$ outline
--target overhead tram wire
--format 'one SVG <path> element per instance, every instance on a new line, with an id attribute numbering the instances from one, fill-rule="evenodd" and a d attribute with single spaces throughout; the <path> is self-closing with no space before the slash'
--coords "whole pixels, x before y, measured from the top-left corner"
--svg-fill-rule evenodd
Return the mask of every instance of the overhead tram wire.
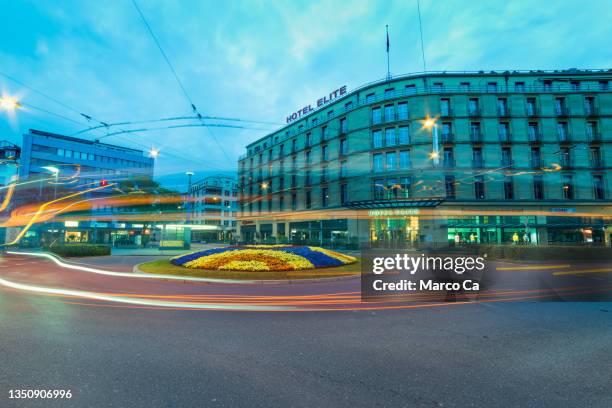
<path id="1" fill-rule="evenodd" d="M 97 129 L 104 128 L 108 129 L 115 126 L 122 126 L 152 123 L 187 120 L 199 120 L 198 116 L 179 116 L 177 117 L 173 117 L 156 119 L 133 121 L 127 121 L 94 126 L 81 130 L 73 134 L 73 136 L 91 131 Z M 243 123 L 250 123 L 266 125 L 272 125 L 276 126 L 278 125 L 283 125 L 279 123 L 270 122 L 249 120 L 237 118 L 231 118 L 211 116 L 204 116 L 203 119 L 217 120 L 222 121 L 233 121 Z M 232 127 L 230 126 L 220 126 L 223 127 Z"/>
<path id="2" fill-rule="evenodd" d="M 176 81 L 190 105 L 194 114 L 198 117 L 199 120 L 203 120 L 203 116 L 201 115 L 177 74 L 175 69 L 162 47 L 136 1 L 137 0 L 131 0 L 149 33 L 163 57 L 172 73 Z M 227 153 L 216 137 L 208 127 L 205 127 L 226 158 L 230 161 L 232 160 Z"/>

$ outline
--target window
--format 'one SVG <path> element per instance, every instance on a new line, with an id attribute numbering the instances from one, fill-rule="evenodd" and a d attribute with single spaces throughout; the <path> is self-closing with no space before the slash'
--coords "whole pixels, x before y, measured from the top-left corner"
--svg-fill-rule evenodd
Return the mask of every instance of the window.
<path id="1" fill-rule="evenodd" d="M 341 184 L 340 187 L 340 200 L 342 205 L 346 204 L 348 201 L 348 188 L 347 184 Z"/>
<path id="2" fill-rule="evenodd" d="M 339 147 L 339 154 L 342 155 L 347 155 L 348 153 L 348 148 L 347 139 L 345 138 L 341 139 L 340 138 Z"/>
<path id="3" fill-rule="evenodd" d="M 559 116 L 565 115 L 566 111 L 565 102 L 565 98 L 557 97 L 559 98 L 555 98 L 555 113 L 558 117 Z"/>
<path id="4" fill-rule="evenodd" d="M 443 151 L 443 166 L 447 168 L 451 168 L 454 167 L 454 152 L 452 147 L 445 147 Z"/>
<path id="5" fill-rule="evenodd" d="M 353 106 L 353 102 L 352 101 L 348 101 L 350 102 L 345 103 L 344 107 L 346 111 L 347 111 L 351 110 Z"/>
<path id="6" fill-rule="evenodd" d="M 347 119 L 345 118 L 341 118 L 340 121 L 340 131 L 342 134 L 346 134 L 348 131 Z"/>
<path id="7" fill-rule="evenodd" d="M 482 141 L 481 140 L 480 122 L 471 122 L 470 125 L 470 135 L 471 141 L 476 142 Z"/>
<path id="8" fill-rule="evenodd" d="M 382 120 L 381 113 L 381 108 L 377 107 L 378 108 L 372 108 L 372 123 L 375 124 L 380 124 Z"/>
<path id="9" fill-rule="evenodd" d="M 380 179 L 375 179 L 374 182 L 373 186 L 374 192 L 374 199 L 377 200 L 384 199 L 385 197 L 385 189 L 384 180 Z"/>
<path id="10" fill-rule="evenodd" d="M 384 93 L 385 97 L 385 99 L 389 99 L 394 98 L 395 94 L 395 89 L 393 88 L 388 88 L 390 89 L 386 89 Z"/>
<path id="11" fill-rule="evenodd" d="M 541 155 L 540 148 L 538 147 L 533 147 L 535 148 L 531 148 L 530 157 L 531 167 L 537 169 L 541 168 L 542 166 L 541 159 Z"/>
<path id="12" fill-rule="evenodd" d="M 432 92 L 436 92 L 438 93 L 443 91 L 443 83 L 439 82 L 436 82 L 432 85 L 431 90 Z"/>
<path id="13" fill-rule="evenodd" d="M 328 119 L 333 117 L 334 116 L 334 112 L 333 110 L 329 110 L 327 115 L 328 117 Z"/>
<path id="14" fill-rule="evenodd" d="M 562 142 L 568 141 L 568 133 L 567 122 L 558 122 L 557 125 L 557 131 L 558 139 L 561 143 Z"/>
<path id="15" fill-rule="evenodd" d="M 329 197 L 328 192 L 328 188 L 326 187 L 321 189 L 321 203 L 322 207 L 327 207 L 328 205 L 328 201 Z"/>
<path id="16" fill-rule="evenodd" d="M 383 170 L 383 155 L 380 153 L 378 153 L 373 155 L 373 171 L 376 172 L 382 172 Z"/>
<path id="17" fill-rule="evenodd" d="M 410 156 L 410 151 L 408 150 L 403 150 L 399 152 L 400 156 L 400 169 L 407 169 L 411 167 Z"/>
<path id="18" fill-rule="evenodd" d="M 406 85 L 405 88 L 405 94 L 408 95 L 412 95 L 416 94 L 416 85 Z"/>
<path id="19" fill-rule="evenodd" d="M 57 151 L 57 155 L 61 156 L 65 156 L 65 150 L 63 149 L 58 148 Z"/>
<path id="20" fill-rule="evenodd" d="M 306 166 L 310 165 L 311 161 L 311 151 L 309 150 L 305 152 L 305 162 Z"/>
<path id="21" fill-rule="evenodd" d="M 291 187 L 293 188 L 297 187 L 297 175 L 293 174 L 291 177 Z"/>
<path id="22" fill-rule="evenodd" d="M 586 123 L 586 135 L 588 140 L 591 141 L 599 140 L 597 129 L 597 122 L 596 122 L 591 121 Z"/>
<path id="23" fill-rule="evenodd" d="M 579 90 L 580 88 L 580 82 L 578 81 L 571 81 L 570 84 L 571 90 Z"/>
<path id="24" fill-rule="evenodd" d="M 386 122 L 390 122 L 394 120 L 395 119 L 394 110 L 394 105 L 390 104 L 392 105 L 385 105 L 384 111 L 385 119 Z"/>
<path id="25" fill-rule="evenodd" d="M 312 205 L 312 192 L 309 190 L 305 192 L 305 207 L 306 209 L 310 209 Z"/>
<path id="26" fill-rule="evenodd" d="M 279 157 L 282 156 L 283 156 L 284 152 L 284 144 L 280 144 L 282 145 L 279 145 Z"/>
<path id="27" fill-rule="evenodd" d="M 409 127 L 407 126 L 401 126 L 398 128 L 399 138 L 399 144 L 401 145 L 405 145 L 410 143 L 409 132 Z"/>
<path id="28" fill-rule="evenodd" d="M 313 118 L 311 121 L 313 127 L 317 125 L 318 123 L 318 118 Z"/>
<path id="29" fill-rule="evenodd" d="M 536 114 L 536 99 L 534 98 L 527 98 L 526 101 L 526 112 L 527 116 L 535 116 Z"/>
<path id="30" fill-rule="evenodd" d="M 564 199 L 573 199 L 574 197 L 573 181 L 573 177 L 570 175 L 563 175 L 562 180 L 562 194 Z"/>
<path id="31" fill-rule="evenodd" d="M 65 157 L 68 157 L 69 158 L 73 156 L 73 151 L 71 150 L 65 150 Z"/>
<path id="32" fill-rule="evenodd" d="M 503 183 L 504 191 L 504 199 L 509 200 L 515 199 L 514 198 L 514 191 L 513 180 L 512 176 L 506 176 L 504 179 L 504 185 Z"/>
<path id="33" fill-rule="evenodd" d="M 327 136 L 327 126 L 323 126 L 321 129 L 321 140 L 326 140 Z"/>
<path id="34" fill-rule="evenodd" d="M 441 116 L 450 116 L 451 112 L 450 101 L 450 99 L 446 98 L 442 98 L 440 101 L 440 108 Z"/>
<path id="35" fill-rule="evenodd" d="M 279 177 L 279 182 L 278 180 L 279 185 L 278 188 L 279 190 L 283 190 L 284 188 L 284 177 L 280 176 L 282 177 Z"/>
<path id="36" fill-rule="evenodd" d="M 327 171 L 328 167 L 326 166 L 322 166 L 321 171 L 321 183 L 323 183 L 327 182 Z"/>
<path id="37" fill-rule="evenodd" d="M 412 195 L 412 178 L 408 177 L 405 177 L 401 179 L 400 186 L 400 196 L 403 198 L 410 198 Z"/>
<path id="38" fill-rule="evenodd" d="M 328 153 L 328 145 L 323 145 L 322 148 L 322 152 L 321 157 L 322 155 L 322 160 L 325 161 L 329 160 Z"/>
<path id="39" fill-rule="evenodd" d="M 541 175 L 535 175 L 533 178 L 533 189 L 534 199 L 539 200 L 543 200 L 544 198 L 544 191 L 543 176 Z"/>
<path id="40" fill-rule="evenodd" d="M 279 211 L 284 211 L 284 196 L 282 195 L 279 196 L 279 202 L 278 200 L 279 206 Z"/>
<path id="41" fill-rule="evenodd" d="M 291 208 L 294 212 L 297 208 L 297 195 L 296 193 L 292 193 L 291 196 Z"/>
<path id="42" fill-rule="evenodd" d="M 304 185 L 306 185 L 307 186 L 311 184 L 311 171 L 309 170 L 308 169 L 305 173 L 305 175 L 304 180 L 305 178 Z"/>
<path id="43" fill-rule="evenodd" d="M 382 131 L 380 130 L 374 130 L 372 136 L 373 134 L 373 147 L 376 148 L 381 148 L 383 145 L 382 135 Z"/>
<path id="44" fill-rule="evenodd" d="M 538 123 L 529 123 L 528 126 L 528 138 L 530 142 L 535 142 L 540 140 L 540 138 L 538 128 Z"/>
<path id="45" fill-rule="evenodd" d="M 482 149 L 480 148 L 474 148 L 473 151 L 473 167 L 476 168 L 483 168 L 484 166 L 483 160 Z"/>
<path id="46" fill-rule="evenodd" d="M 373 93 L 369 93 L 371 94 L 366 95 L 366 103 L 373 103 L 375 100 L 375 94 Z"/>
<path id="47" fill-rule="evenodd" d="M 515 82 L 515 91 L 518 92 L 525 92 L 525 82 Z"/>
<path id="48" fill-rule="evenodd" d="M 291 149 L 292 153 L 295 153 L 297 146 L 297 139 L 293 139 L 292 142 L 292 147 Z M 252 160 L 251 163 L 252 165 Z"/>
<path id="49" fill-rule="evenodd" d="M 456 192 L 455 177 L 451 175 L 447 175 L 446 177 L 445 175 L 445 188 L 446 198 L 449 199 L 455 199 L 456 197 Z"/>
<path id="50" fill-rule="evenodd" d="M 476 98 L 470 98 L 468 102 L 468 114 L 474 116 L 479 114 L 479 100 Z"/>
<path id="51" fill-rule="evenodd" d="M 593 184 L 594 198 L 599 200 L 603 200 L 605 197 L 603 178 L 603 176 L 601 175 L 593 175 Z"/>
<path id="52" fill-rule="evenodd" d="M 502 122 L 498 124 L 498 130 L 499 138 L 501 142 L 509 142 L 510 138 L 509 123 L 505 122 Z"/>
<path id="53" fill-rule="evenodd" d="M 505 98 L 498 98 L 497 101 L 497 111 L 499 116 L 507 116 L 509 112 L 508 110 L 508 106 L 507 99 Z"/>
<path id="54" fill-rule="evenodd" d="M 496 93 L 497 91 L 497 83 L 495 82 L 491 82 L 487 83 L 487 92 L 490 93 Z"/>
<path id="55" fill-rule="evenodd" d="M 512 166 L 512 152 L 510 147 L 503 147 L 501 153 L 501 161 L 502 167 L 506 168 Z"/>
<path id="56" fill-rule="evenodd" d="M 386 183 L 387 183 L 386 188 L 386 194 L 385 198 L 390 199 L 397 199 L 399 196 L 400 189 L 401 187 L 398 183 L 396 179 L 388 179 Z"/>
<path id="57" fill-rule="evenodd" d="M 543 82 L 543 90 L 546 92 L 550 92 L 552 89 L 552 81 L 548 80 L 547 80 Z"/>
<path id="58" fill-rule="evenodd" d="M 600 148 L 598 147 L 592 147 L 591 146 L 590 151 L 591 164 L 593 168 L 599 168 L 603 167 Z"/>
<path id="59" fill-rule="evenodd" d="M 560 164 L 562 168 L 567 168 L 571 167 L 571 162 L 570 149 L 566 147 L 562 147 L 559 152 L 560 158 Z"/>
<path id="60" fill-rule="evenodd" d="M 475 177 L 474 186 L 475 198 L 478 199 L 484 199 L 485 197 L 485 190 L 484 177 L 482 176 L 477 176 Z"/>
<path id="61" fill-rule="evenodd" d="M 344 160 L 340 162 L 340 177 L 342 178 L 347 177 L 347 162 L 348 161 Z"/>
<path id="62" fill-rule="evenodd" d="M 442 125 L 442 142 L 446 143 L 451 142 L 452 142 L 452 123 L 450 122 L 443 122 Z"/>
<path id="63" fill-rule="evenodd" d="M 395 151 L 391 152 L 387 152 L 386 155 L 385 159 L 386 165 L 386 171 L 392 171 L 396 170 L 397 165 L 396 161 L 396 156 L 397 156 Z"/>
<path id="64" fill-rule="evenodd" d="M 388 146 L 394 146 L 396 145 L 395 128 L 386 128 L 385 131 L 385 145 Z"/>
<path id="65" fill-rule="evenodd" d="M 595 102 L 594 97 L 586 97 L 584 101 L 584 105 L 585 115 L 591 116 L 590 115 L 595 115 Z"/>
<path id="66" fill-rule="evenodd" d="M 468 92 L 470 89 L 470 83 L 468 82 L 461 82 L 459 88 L 460 91 L 463 92 Z"/>
<path id="67" fill-rule="evenodd" d="M 402 103 L 398 103 L 398 119 L 401 120 L 407 120 L 408 118 L 408 104 L 405 102 L 400 102 Z"/>
<path id="68" fill-rule="evenodd" d="M 605 81 L 599 81 L 599 86 L 600 90 L 602 90 L 607 91 L 609 88 L 609 81 L 603 80 Z"/>

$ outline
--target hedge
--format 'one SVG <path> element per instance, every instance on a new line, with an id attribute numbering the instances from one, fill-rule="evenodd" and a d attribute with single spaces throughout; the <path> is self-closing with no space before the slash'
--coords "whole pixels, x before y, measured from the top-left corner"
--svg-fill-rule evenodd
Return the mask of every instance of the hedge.
<path id="1" fill-rule="evenodd" d="M 552 245 L 543 245 L 539 246 L 531 245 L 482 245 L 478 248 L 481 255 L 487 254 L 487 258 L 493 260 L 497 259 L 520 260 L 554 261 L 559 260 L 580 260 L 609 261 L 612 257 L 612 248 L 600 246 L 574 246 Z"/>
<path id="2" fill-rule="evenodd" d="M 50 247 L 44 248 L 48 251 L 64 257 L 75 257 L 98 256 L 111 255 L 111 248 L 109 245 L 93 244 L 66 244 L 64 245 L 54 245 Z"/>

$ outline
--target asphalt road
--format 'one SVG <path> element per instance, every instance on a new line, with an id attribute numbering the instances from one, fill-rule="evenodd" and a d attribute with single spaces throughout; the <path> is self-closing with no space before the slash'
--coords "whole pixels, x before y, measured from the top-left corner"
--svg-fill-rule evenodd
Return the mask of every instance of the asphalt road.
<path id="1" fill-rule="evenodd" d="M 390 406 L 445 407 L 566 407 L 612 407 L 612 303 L 573 303 L 545 302 L 451 304 L 447 306 L 399 310 L 320 312 L 240 312 L 143 309 L 127 305 L 84 302 L 76 298 L 40 296 L 4 288 L 0 290 L 0 407 L 278 407 L 385 407 Z M 61 401 L 20 401 L 7 399 L 9 389 L 43 389 L 72 389 L 73 399 Z M 29 265 L 50 280 L 42 268 Z"/>

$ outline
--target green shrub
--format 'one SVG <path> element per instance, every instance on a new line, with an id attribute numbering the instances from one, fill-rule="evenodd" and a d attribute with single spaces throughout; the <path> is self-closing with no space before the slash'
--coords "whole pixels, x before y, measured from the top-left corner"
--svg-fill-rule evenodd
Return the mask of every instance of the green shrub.
<path id="1" fill-rule="evenodd" d="M 77 244 L 73 244 L 53 245 L 44 249 L 48 251 L 63 257 L 75 257 L 98 256 L 110 255 L 111 251 L 111 247 L 108 245 L 75 243 Z"/>
<path id="2" fill-rule="evenodd" d="M 487 257 L 492 260 L 498 259 L 517 260 L 555 261 L 556 260 L 582 260 L 607 261 L 612 259 L 612 248 L 608 247 L 594 246 L 581 246 L 547 245 L 538 246 L 532 245 L 481 245 L 479 248 L 479 254 L 487 254 Z"/>

